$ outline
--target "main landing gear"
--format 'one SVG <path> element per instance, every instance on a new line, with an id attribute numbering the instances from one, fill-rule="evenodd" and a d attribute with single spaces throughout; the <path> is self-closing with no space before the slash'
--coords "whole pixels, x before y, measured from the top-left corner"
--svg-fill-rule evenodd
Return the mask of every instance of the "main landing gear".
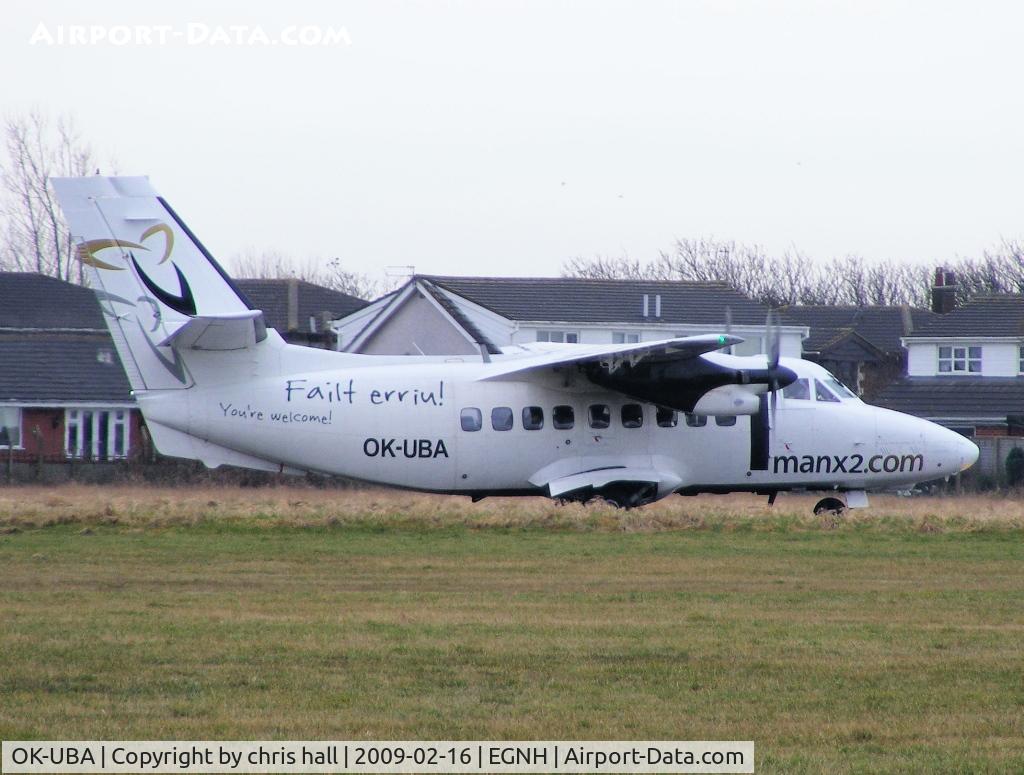
<path id="1" fill-rule="evenodd" d="M 848 509 L 863 508 L 868 506 L 868 500 L 866 492 L 862 490 L 851 490 L 842 492 L 843 497 L 829 496 L 820 499 L 813 508 L 813 512 L 816 516 L 829 515 L 839 517 L 844 515 Z M 779 491 L 770 491 L 762 494 L 768 494 L 768 506 L 773 506 Z"/>
<path id="2" fill-rule="evenodd" d="M 657 485 L 652 483 L 641 483 L 625 482 L 609 484 L 595 492 L 596 497 L 608 505 L 618 508 L 630 509 L 645 505 L 657 499 Z"/>
<path id="3" fill-rule="evenodd" d="M 813 512 L 815 516 L 824 515 L 842 516 L 846 510 L 847 506 L 843 501 L 835 497 L 827 497 L 820 500 L 814 507 Z"/>

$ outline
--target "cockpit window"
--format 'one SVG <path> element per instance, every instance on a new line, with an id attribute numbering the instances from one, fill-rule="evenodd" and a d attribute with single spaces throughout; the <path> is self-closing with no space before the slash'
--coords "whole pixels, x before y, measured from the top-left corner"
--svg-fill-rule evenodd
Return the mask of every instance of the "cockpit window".
<path id="1" fill-rule="evenodd" d="M 799 400 L 810 400 L 809 378 L 801 378 L 786 386 L 783 390 L 783 396 L 788 399 Z"/>
<path id="2" fill-rule="evenodd" d="M 841 399 L 858 397 L 854 393 L 835 377 L 831 375 L 823 381 L 831 391 Z"/>
<path id="3" fill-rule="evenodd" d="M 817 401 L 828 402 L 834 402 L 838 403 L 839 399 L 829 391 L 821 381 L 816 379 L 814 380 L 815 388 L 815 396 Z"/>

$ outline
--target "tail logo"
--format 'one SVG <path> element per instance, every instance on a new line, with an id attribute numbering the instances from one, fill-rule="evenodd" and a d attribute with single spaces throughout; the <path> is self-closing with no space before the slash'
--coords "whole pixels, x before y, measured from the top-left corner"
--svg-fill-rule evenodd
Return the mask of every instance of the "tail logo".
<path id="1" fill-rule="evenodd" d="M 109 248 L 118 248 L 122 250 L 129 249 L 150 250 L 145 245 L 118 239 L 97 239 L 84 242 L 78 246 L 76 251 L 78 260 L 82 263 L 100 269 L 119 271 L 127 267 L 117 266 L 98 258 L 95 254 L 99 251 Z M 162 264 L 167 261 L 173 251 L 174 241 L 173 232 L 167 224 L 159 223 L 145 230 L 140 237 L 140 242 L 144 242 L 150 237 L 161 232 L 165 238 L 164 253 L 158 264 Z"/>
<path id="2" fill-rule="evenodd" d="M 196 304 L 189 284 L 178 266 L 172 262 L 178 279 L 180 290 L 179 296 L 172 294 L 158 286 L 140 267 L 133 254 L 129 253 L 133 265 L 139 277 L 145 286 L 157 299 L 170 308 L 182 314 L 192 316 L 196 315 Z"/>
<path id="3" fill-rule="evenodd" d="M 186 279 L 178 266 L 172 262 L 179 284 L 179 294 L 174 294 L 160 287 L 144 272 L 132 251 L 137 250 L 151 250 L 144 243 L 151 237 L 159 233 L 164 235 L 164 252 L 157 265 L 163 264 L 170 258 L 174 245 L 174 235 L 172 229 L 165 223 L 158 223 L 145 230 L 140 237 L 138 242 L 116 239 L 98 239 L 85 242 L 78 246 L 77 251 L 78 260 L 85 264 L 101 270 L 122 271 L 127 266 L 118 266 L 96 256 L 99 251 L 115 247 L 120 250 L 123 258 L 130 261 L 142 283 L 155 298 L 171 309 L 185 315 L 194 316 L 196 312 L 196 303 L 191 289 Z"/>

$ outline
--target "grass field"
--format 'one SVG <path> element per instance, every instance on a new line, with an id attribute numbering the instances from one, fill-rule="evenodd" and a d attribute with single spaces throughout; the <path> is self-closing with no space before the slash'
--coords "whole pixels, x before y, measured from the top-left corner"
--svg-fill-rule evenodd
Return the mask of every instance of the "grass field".
<path id="1" fill-rule="evenodd" d="M 400 493 L 279 488 L 163 490 L 65 487 L 0 490 L 0 738 L 101 739 L 754 739 L 758 772 L 1003 772 L 1024 770 L 1024 504 L 1007 498 L 874 499 L 874 509 L 840 521 L 809 516 L 811 499 L 781 497 L 773 512 L 751 497 L 672 499 L 637 512 L 555 505 L 537 499 L 480 502 Z"/>

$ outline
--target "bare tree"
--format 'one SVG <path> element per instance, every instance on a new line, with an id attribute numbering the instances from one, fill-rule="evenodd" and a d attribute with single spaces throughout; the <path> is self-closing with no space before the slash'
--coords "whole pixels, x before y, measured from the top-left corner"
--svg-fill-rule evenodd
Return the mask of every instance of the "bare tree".
<path id="1" fill-rule="evenodd" d="M 615 279 L 678 280 L 724 283 L 772 307 L 797 304 L 838 305 L 927 305 L 932 267 L 922 264 L 902 264 L 891 261 L 871 263 L 854 254 L 821 263 L 793 249 L 777 256 L 768 255 L 761 247 L 711 239 L 679 239 L 672 248 L 647 263 L 625 258 L 570 259 L 563 266 L 563 276 Z M 1024 247 L 1008 242 L 996 253 L 977 261 L 963 260 L 947 266 L 962 275 L 964 292 L 997 291 L 1012 288 L 1024 293 Z"/>
<path id="2" fill-rule="evenodd" d="M 340 258 L 333 258 L 326 261 L 312 257 L 299 261 L 279 251 L 271 250 L 260 252 L 248 247 L 230 260 L 233 273 L 240 277 L 262 279 L 296 278 L 367 300 L 375 298 L 392 289 L 390 283 L 375 280 L 364 274 L 345 269 Z"/>
<path id="3" fill-rule="evenodd" d="M 0 269 L 38 272 L 73 282 L 84 282 L 83 267 L 73 259 L 73 247 L 54 195 L 47 182 L 51 176 L 80 176 L 88 174 L 94 169 L 93 152 L 83 141 L 72 119 L 64 115 L 53 121 L 41 111 L 33 111 L 25 115 L 7 117 L 4 123 L 5 158 L 0 163 L 0 225 L 3 241 L 0 251 Z"/>

